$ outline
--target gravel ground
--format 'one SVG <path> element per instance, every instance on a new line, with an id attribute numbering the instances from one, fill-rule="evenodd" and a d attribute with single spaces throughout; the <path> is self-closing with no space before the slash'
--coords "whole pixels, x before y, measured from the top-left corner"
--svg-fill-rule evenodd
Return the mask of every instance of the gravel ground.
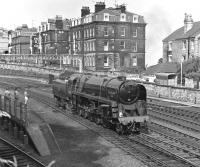
<path id="1" fill-rule="evenodd" d="M 52 160 L 57 160 L 53 167 L 114 167 L 147 167 L 136 159 L 129 155 L 124 152 L 123 151 L 85 127 L 78 123 L 70 119 L 65 117 L 61 114 L 57 112 L 52 111 L 52 109 L 47 106 L 36 101 L 30 98 L 28 105 L 29 105 L 29 115 L 30 123 L 39 123 L 44 122 L 48 123 L 51 127 L 54 134 L 61 149 L 62 153 L 43 157 L 42 158 L 45 162 L 49 162 Z M 4 90 L 1 90 L 0 93 L 3 94 Z M 59 132 L 54 130 L 59 128 Z M 51 92 L 50 87 L 48 92 Z M 50 97 L 52 95 L 49 93 Z"/>

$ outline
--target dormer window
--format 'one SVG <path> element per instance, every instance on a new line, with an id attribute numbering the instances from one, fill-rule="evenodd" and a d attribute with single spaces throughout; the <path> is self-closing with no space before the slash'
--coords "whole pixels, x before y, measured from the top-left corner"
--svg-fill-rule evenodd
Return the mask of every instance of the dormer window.
<path id="1" fill-rule="evenodd" d="M 120 21 L 126 21 L 126 14 L 122 13 L 120 16 Z"/>
<path id="2" fill-rule="evenodd" d="M 104 13 L 104 21 L 109 21 L 109 13 Z"/>
<path id="3" fill-rule="evenodd" d="M 138 23 L 138 15 L 133 15 L 133 21 L 134 23 Z"/>

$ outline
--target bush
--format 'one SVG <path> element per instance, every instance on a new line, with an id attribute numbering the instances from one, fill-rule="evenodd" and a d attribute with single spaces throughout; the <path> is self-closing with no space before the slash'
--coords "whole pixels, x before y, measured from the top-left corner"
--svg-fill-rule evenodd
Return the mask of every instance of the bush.
<path id="1" fill-rule="evenodd" d="M 13 161 L 9 160 L 7 160 L 0 158 L 0 167 L 1 167 L 5 166 L 3 165 L 13 167 L 18 167 L 17 160 L 15 156 L 13 156 Z M 52 165 L 56 162 L 54 160 L 50 162 L 47 166 L 48 167 L 52 167 Z M 26 166 L 29 167 L 29 165 Z"/>

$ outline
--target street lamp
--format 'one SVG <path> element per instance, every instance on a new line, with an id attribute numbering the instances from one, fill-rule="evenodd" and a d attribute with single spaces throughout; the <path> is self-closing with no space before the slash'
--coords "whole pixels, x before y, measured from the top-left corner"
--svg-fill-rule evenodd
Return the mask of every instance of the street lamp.
<path id="1" fill-rule="evenodd" d="M 184 58 L 185 57 L 181 56 L 181 87 L 183 83 L 182 84 L 183 76 L 183 64 Z"/>

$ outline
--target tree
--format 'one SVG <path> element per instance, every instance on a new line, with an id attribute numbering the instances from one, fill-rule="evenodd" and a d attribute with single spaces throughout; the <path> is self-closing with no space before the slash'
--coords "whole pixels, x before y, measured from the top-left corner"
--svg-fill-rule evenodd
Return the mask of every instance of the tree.
<path id="1" fill-rule="evenodd" d="M 163 62 L 163 58 L 161 58 L 158 60 L 158 64 L 162 64 Z"/>
<path id="2" fill-rule="evenodd" d="M 189 60 L 183 63 L 183 67 L 184 71 L 183 69 L 184 73 L 188 74 L 194 72 L 198 72 L 199 71 L 200 63 L 200 59 L 199 58 L 196 58 Z"/>

